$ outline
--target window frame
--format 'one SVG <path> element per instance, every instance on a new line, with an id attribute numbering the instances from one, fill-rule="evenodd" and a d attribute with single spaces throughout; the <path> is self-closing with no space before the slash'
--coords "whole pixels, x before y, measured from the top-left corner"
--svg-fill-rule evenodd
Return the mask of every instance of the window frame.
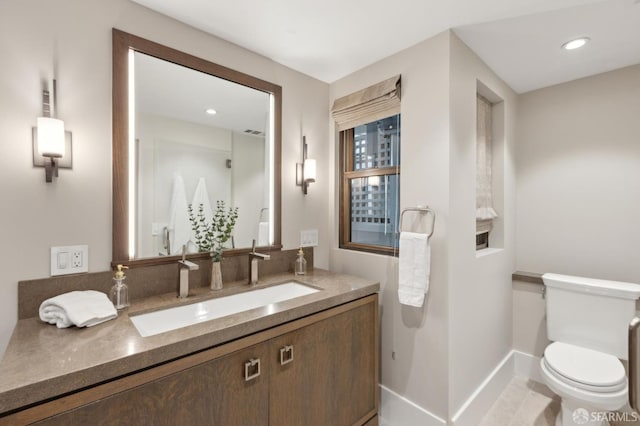
<path id="1" fill-rule="evenodd" d="M 398 247 L 392 247 L 354 242 L 351 241 L 351 221 L 352 209 L 350 185 L 352 179 L 380 176 L 398 175 L 398 204 L 400 197 L 400 185 L 401 167 L 400 165 L 353 170 L 354 158 L 354 140 L 355 128 L 349 128 L 339 132 L 339 168 L 340 172 L 339 189 L 339 248 L 393 256 L 397 256 L 399 251 Z M 399 234 L 399 214 L 396 219 L 396 234 Z M 389 116 L 401 115 L 399 112 Z"/>

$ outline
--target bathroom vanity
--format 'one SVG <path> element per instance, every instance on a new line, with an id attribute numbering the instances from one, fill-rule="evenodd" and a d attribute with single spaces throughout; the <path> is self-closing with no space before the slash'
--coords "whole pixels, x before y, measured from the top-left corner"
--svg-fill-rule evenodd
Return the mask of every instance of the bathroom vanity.
<path id="1" fill-rule="evenodd" d="M 157 296 L 136 302 L 115 320 L 87 329 L 57 329 L 34 318 L 19 320 L 0 368 L 0 424 L 131 424 L 316 425 L 377 425 L 378 397 L 378 284 L 355 277 L 317 270 L 295 281 L 320 290 L 314 293 L 148 337 L 142 337 L 129 317 L 179 304 L 174 295 Z M 291 280 L 292 274 L 277 274 L 265 278 L 259 287 L 267 287 Z M 252 290 L 241 286 L 222 290 L 215 297 Z M 211 297 L 212 293 L 192 296 L 186 303 L 194 303 Z"/>

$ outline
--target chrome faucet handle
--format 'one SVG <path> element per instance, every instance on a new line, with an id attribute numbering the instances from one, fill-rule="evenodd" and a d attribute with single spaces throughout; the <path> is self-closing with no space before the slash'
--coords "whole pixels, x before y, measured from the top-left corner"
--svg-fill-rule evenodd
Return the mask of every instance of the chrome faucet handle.
<path id="1" fill-rule="evenodd" d="M 177 262 L 181 265 L 181 266 L 190 270 L 199 270 L 199 265 L 193 262 L 186 260 L 181 260 Z"/>
<path id="2" fill-rule="evenodd" d="M 193 262 L 186 260 L 186 245 L 182 245 L 182 260 L 178 261 L 178 262 L 181 266 L 182 267 L 188 268 L 190 270 L 197 270 L 199 269 L 199 265 Z"/>

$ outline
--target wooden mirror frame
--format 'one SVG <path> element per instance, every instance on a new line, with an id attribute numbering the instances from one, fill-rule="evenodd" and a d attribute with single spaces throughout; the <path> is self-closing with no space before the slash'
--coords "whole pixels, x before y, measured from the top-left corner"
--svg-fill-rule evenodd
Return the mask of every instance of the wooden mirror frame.
<path id="1" fill-rule="evenodd" d="M 129 112 L 128 91 L 128 53 L 130 49 L 258 90 L 272 94 L 274 98 L 274 133 L 273 137 L 274 149 L 274 162 L 273 166 L 274 182 L 273 214 L 274 220 L 274 241 L 266 250 L 281 250 L 281 149 L 282 127 L 282 88 L 277 85 L 183 52 L 139 37 L 113 28 L 112 33 L 113 52 L 112 65 L 112 119 L 113 145 L 113 180 L 112 197 L 113 201 L 112 256 L 112 265 L 121 264 L 132 266 L 144 266 L 176 262 L 181 256 L 169 256 L 134 259 L 129 259 L 129 231 L 128 222 L 129 208 L 128 204 L 129 186 L 128 164 L 129 160 L 128 145 Z M 224 250 L 224 257 L 249 253 L 250 248 Z M 208 258 L 210 253 L 189 254 L 189 258 Z"/>

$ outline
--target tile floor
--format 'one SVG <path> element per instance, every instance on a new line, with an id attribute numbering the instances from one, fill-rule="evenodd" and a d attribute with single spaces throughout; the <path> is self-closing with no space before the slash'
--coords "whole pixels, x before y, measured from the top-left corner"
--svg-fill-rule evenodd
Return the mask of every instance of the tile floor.
<path id="1" fill-rule="evenodd" d="M 482 420 L 479 426 L 554 426 L 556 416 L 560 408 L 560 399 L 544 385 L 527 379 L 514 377 Z M 621 422 L 612 423 L 612 426 L 640 426 L 640 420 L 633 421 L 636 417 L 630 414 L 621 417 Z"/>

